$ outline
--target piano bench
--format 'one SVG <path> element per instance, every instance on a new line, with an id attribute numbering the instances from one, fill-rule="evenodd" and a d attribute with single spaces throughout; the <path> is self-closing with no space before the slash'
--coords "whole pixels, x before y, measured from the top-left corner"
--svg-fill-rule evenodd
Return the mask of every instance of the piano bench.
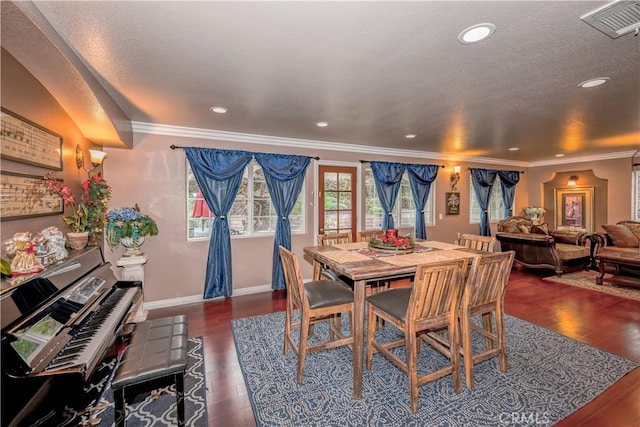
<path id="1" fill-rule="evenodd" d="M 125 426 L 125 389 L 131 386 L 138 385 L 155 380 L 173 378 L 176 385 L 177 408 L 178 426 L 184 426 L 184 375 L 186 370 L 187 354 L 187 320 L 185 315 L 177 316 L 144 321 L 137 324 L 135 329 L 118 365 L 111 385 L 114 393 L 115 409 L 115 423 L 117 427 Z"/>

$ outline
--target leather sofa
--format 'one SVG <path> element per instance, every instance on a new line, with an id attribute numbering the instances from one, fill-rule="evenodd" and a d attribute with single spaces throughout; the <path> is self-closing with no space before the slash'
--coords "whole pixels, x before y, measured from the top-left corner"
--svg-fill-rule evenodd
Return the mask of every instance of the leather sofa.
<path id="1" fill-rule="evenodd" d="M 591 244 L 588 233 L 581 232 L 577 233 L 562 231 L 549 231 L 546 224 L 536 225 L 532 223 L 530 219 L 520 216 L 506 218 L 498 223 L 498 231 L 495 237 L 500 242 L 501 250 L 506 251 L 513 250 L 515 254 L 515 263 L 526 268 L 551 269 L 560 277 L 565 272 L 588 269 L 592 264 L 592 260 L 590 248 Z"/>
<path id="2" fill-rule="evenodd" d="M 640 222 L 636 221 L 625 220 L 621 221 L 614 225 L 603 225 L 605 232 L 598 232 L 591 234 L 590 238 L 592 242 L 593 249 L 595 254 L 605 251 L 639 252 L 640 248 Z"/>
<path id="3" fill-rule="evenodd" d="M 628 252 L 636 254 L 640 251 L 640 221 L 623 220 L 613 225 L 603 225 L 604 232 L 598 232 L 590 235 L 592 250 L 592 255 L 595 261 L 598 254 L 611 251 L 620 252 Z M 640 277 L 640 269 L 629 267 L 619 267 L 619 272 L 630 275 Z"/>

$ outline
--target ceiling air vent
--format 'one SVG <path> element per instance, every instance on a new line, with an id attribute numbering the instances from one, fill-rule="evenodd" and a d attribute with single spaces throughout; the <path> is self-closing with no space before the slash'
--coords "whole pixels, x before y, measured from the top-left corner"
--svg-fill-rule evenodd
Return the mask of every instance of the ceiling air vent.
<path id="1" fill-rule="evenodd" d="M 621 0 L 608 4 L 581 17 L 582 20 L 612 38 L 616 38 L 634 31 L 640 27 L 640 1 Z"/>

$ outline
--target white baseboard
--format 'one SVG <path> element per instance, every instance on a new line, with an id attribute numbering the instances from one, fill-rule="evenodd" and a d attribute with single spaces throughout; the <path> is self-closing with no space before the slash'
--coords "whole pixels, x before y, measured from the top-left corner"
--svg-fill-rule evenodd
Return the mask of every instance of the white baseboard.
<path id="1" fill-rule="evenodd" d="M 174 307 L 180 305 L 184 305 L 222 299 L 225 297 L 219 297 L 205 300 L 200 294 L 191 296 L 148 302 L 144 302 L 143 306 L 145 310 L 150 310 L 163 308 Z M 236 289 L 233 290 L 232 297 L 268 292 L 272 291 L 271 284 L 266 285 L 262 285 L 251 287 Z"/>

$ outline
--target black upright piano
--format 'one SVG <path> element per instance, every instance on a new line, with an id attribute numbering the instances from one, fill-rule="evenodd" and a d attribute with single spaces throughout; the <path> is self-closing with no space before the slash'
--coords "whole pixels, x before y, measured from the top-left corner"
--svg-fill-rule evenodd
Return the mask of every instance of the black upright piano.
<path id="1" fill-rule="evenodd" d="M 99 363 L 113 346 L 120 329 L 133 309 L 142 301 L 141 282 L 117 281 L 99 246 L 80 251 L 72 251 L 70 257 L 33 276 L 3 279 L 0 294 L 2 379 L 0 384 L 2 405 L 1 412 L 2 426 L 49 425 L 47 420 L 60 404 L 73 406 L 68 400 L 77 399 L 82 393 L 83 385 L 89 382 Z"/>

